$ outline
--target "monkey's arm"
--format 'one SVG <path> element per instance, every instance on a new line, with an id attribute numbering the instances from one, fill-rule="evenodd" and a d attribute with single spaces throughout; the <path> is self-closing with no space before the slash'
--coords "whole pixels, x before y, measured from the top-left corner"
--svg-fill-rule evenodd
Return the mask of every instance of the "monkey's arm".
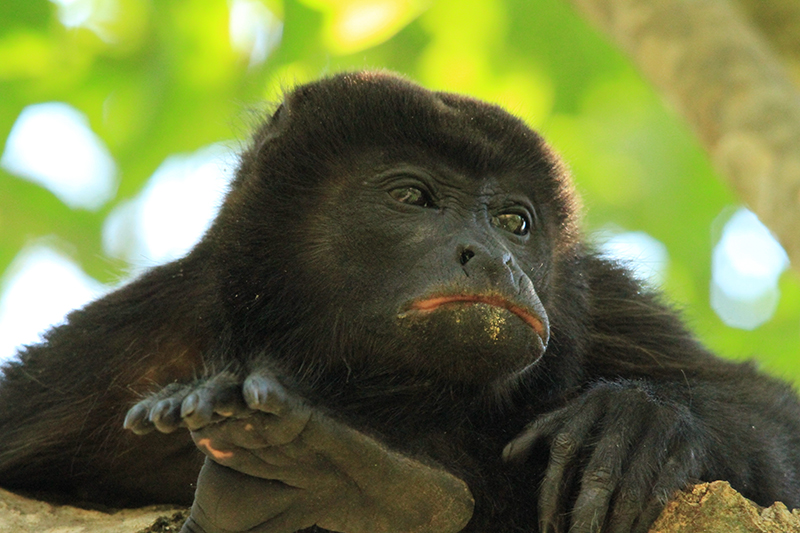
<path id="1" fill-rule="evenodd" d="M 208 456 L 199 477 L 192 512 L 183 532 L 208 533 L 245 531 L 274 532 L 294 532 L 314 525 L 345 533 L 457 532 L 464 528 L 471 517 L 474 501 L 464 481 L 441 469 L 427 465 L 391 450 L 381 443 L 331 418 L 291 397 L 269 375 L 256 373 L 249 376 L 243 386 L 230 377 L 222 375 L 195 386 L 173 386 L 139 403 L 129 411 L 125 426 L 140 434 L 155 428 L 163 432 L 171 432 L 182 426 L 190 428 L 194 442 Z"/>

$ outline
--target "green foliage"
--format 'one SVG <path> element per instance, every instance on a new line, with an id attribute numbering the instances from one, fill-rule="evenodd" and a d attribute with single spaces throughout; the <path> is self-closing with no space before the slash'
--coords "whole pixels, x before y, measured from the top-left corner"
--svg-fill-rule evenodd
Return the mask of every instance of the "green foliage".
<path id="1" fill-rule="evenodd" d="M 664 285 L 704 341 L 714 349 L 738 359 L 756 355 L 773 372 L 800 382 L 796 361 L 800 340 L 800 290 L 795 273 L 784 274 L 780 286 L 782 297 L 775 318 L 753 332 L 727 328 L 709 306 L 710 260 L 715 237 L 711 225 L 725 207 L 738 202 L 714 172 L 688 129 L 635 72 L 625 57 L 572 12 L 564 0 L 469 2 L 457 0 L 266 0 L 265 4 L 284 24 L 280 43 L 261 64 L 230 45 L 229 16 L 231 0 L 75 0 L 65 8 L 45 0 L 4 0 L 0 5 L 0 140 L 3 144 L 17 116 L 29 103 L 63 101 L 85 113 L 94 131 L 105 141 L 118 165 L 120 181 L 116 197 L 96 212 L 69 209 L 47 190 L 0 170 L 0 273 L 27 242 L 49 235 L 91 275 L 106 283 L 120 277 L 127 265 L 104 256 L 100 228 L 113 207 L 137 194 L 161 162 L 170 154 L 188 152 L 215 142 L 243 138 L 252 120 L 247 113 L 265 101 L 277 101 L 283 87 L 345 69 L 382 68 L 396 70 L 431 88 L 468 93 L 506 106 L 543 132 L 569 162 L 588 209 L 587 226 L 591 231 L 611 223 L 624 229 L 644 231 L 667 245 L 670 259 Z M 90 9 L 91 16 L 79 27 L 66 28 L 58 19 L 70 6 Z"/>

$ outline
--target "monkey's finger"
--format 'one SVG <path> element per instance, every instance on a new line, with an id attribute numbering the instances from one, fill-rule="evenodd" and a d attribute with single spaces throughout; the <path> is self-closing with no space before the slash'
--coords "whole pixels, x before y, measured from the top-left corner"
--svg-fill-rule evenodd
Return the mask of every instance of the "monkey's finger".
<path id="1" fill-rule="evenodd" d="M 241 378 L 237 375 L 228 373 L 224 373 L 216 376 L 205 385 L 204 389 L 209 391 L 211 399 L 214 405 L 214 412 L 226 418 L 246 416 L 250 411 L 245 402 L 242 393 L 242 383 Z"/>
<path id="2" fill-rule="evenodd" d="M 139 402 L 129 409 L 126 415 L 123 425 L 125 429 L 129 430 L 138 435 L 145 435 L 155 430 L 155 426 L 149 418 L 150 404 L 149 402 Z"/>
<path id="3" fill-rule="evenodd" d="M 258 371 L 250 374 L 245 380 L 242 390 L 245 402 L 249 408 L 264 412 L 282 416 L 287 408 L 291 407 L 289 400 L 289 396 L 283 386 L 278 383 L 268 371 Z"/>
<path id="4" fill-rule="evenodd" d="M 592 533 L 600 530 L 605 522 L 609 510 L 611 499 L 619 485 L 633 444 L 641 435 L 643 431 L 641 420 L 648 420 L 648 405 L 643 403 L 623 402 L 610 405 L 604 416 L 602 433 L 592 452 L 591 458 L 585 468 L 580 481 L 580 491 L 571 513 L 570 533 Z"/>
<path id="5" fill-rule="evenodd" d="M 245 416 L 248 411 L 241 393 L 241 386 L 238 377 L 230 373 L 220 373 L 204 383 L 198 388 L 186 396 L 181 405 L 180 414 L 183 420 L 190 429 L 194 430 L 228 417 Z"/>
<path id="6" fill-rule="evenodd" d="M 663 466 L 652 489 L 650 498 L 637 518 L 631 531 L 633 533 L 646 533 L 652 524 L 658 517 L 669 499 L 674 495 L 676 491 L 685 488 L 698 471 L 699 457 L 702 446 L 684 440 Z"/>
<path id="7" fill-rule="evenodd" d="M 527 459 L 536 443 L 540 441 L 549 441 L 565 427 L 569 421 L 575 418 L 575 414 L 579 409 L 579 405 L 569 405 L 569 406 L 544 414 L 529 424 L 511 441 L 505 447 L 502 453 L 502 461 L 521 463 Z"/>
<path id="8" fill-rule="evenodd" d="M 522 463 L 529 457 L 535 444 L 540 441 L 549 441 L 571 420 L 576 418 L 582 404 L 573 404 L 552 412 L 542 415 L 527 426 L 510 442 L 506 445 L 502 453 L 502 461 Z"/>
<path id="9" fill-rule="evenodd" d="M 687 482 L 690 478 L 689 472 L 690 468 L 677 458 L 673 458 L 665 464 L 661 475 L 649 493 L 649 497 L 643 497 L 628 508 L 618 506 L 614 510 L 608 528 L 609 533 L 646 533 L 652 524 L 659 516 L 670 497 L 678 490 L 686 486 Z"/>
<path id="10" fill-rule="evenodd" d="M 163 433 L 171 433 L 183 425 L 180 413 L 182 398 L 176 397 L 171 397 L 159 401 L 154 404 L 150 410 L 149 414 L 149 418 L 157 430 Z"/>
<path id="11" fill-rule="evenodd" d="M 562 420 L 564 409 L 544 415 L 527 426 L 522 432 L 506 445 L 502 453 L 502 458 L 504 462 L 509 462 L 522 463 L 528 458 L 534 445 L 538 441 L 551 435 L 557 431 L 563 424 Z"/>
<path id="12" fill-rule="evenodd" d="M 650 417 L 653 424 L 636 447 L 629 465 L 616 494 L 614 504 L 609 514 L 608 533 L 629 533 L 632 529 L 634 523 L 642 512 L 648 500 L 657 472 L 657 467 L 667 461 L 669 450 L 677 431 L 673 420 L 660 417 Z"/>
<path id="13" fill-rule="evenodd" d="M 171 412 L 175 407 L 174 403 L 168 400 L 175 399 L 182 400 L 191 388 L 185 384 L 171 383 L 156 393 L 151 395 L 140 401 L 130 409 L 126 415 L 123 427 L 130 430 L 139 435 L 150 433 L 155 429 L 167 433 L 175 430 L 180 424 L 180 420 L 175 419 L 175 413 Z"/>
<path id="14" fill-rule="evenodd" d="M 571 415 L 551 441 L 550 460 L 540 488 L 539 503 L 539 515 L 542 532 L 558 530 L 557 526 L 560 522 L 560 511 L 564 503 L 565 494 L 568 490 L 569 481 L 566 477 L 567 472 L 573 470 L 571 467 L 577 459 L 592 429 L 602 415 L 600 402 L 589 402 L 580 409 L 572 410 Z"/>
<path id="15" fill-rule="evenodd" d="M 684 488 L 692 478 L 698 476 L 704 453 L 702 444 L 685 437 L 691 433 L 684 424 L 676 424 L 674 418 L 661 417 L 661 422 L 656 418 L 648 433 L 639 446 L 620 487 L 618 495 L 610 514 L 608 529 L 609 533 L 627 533 L 633 531 L 646 531 L 658 516 L 668 498 L 677 490 Z"/>

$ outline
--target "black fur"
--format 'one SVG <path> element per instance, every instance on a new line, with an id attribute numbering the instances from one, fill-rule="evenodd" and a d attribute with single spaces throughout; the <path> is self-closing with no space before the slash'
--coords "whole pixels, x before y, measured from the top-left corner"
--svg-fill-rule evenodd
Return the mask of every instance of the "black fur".
<path id="1" fill-rule="evenodd" d="M 126 411 L 143 395 L 164 386 L 226 371 L 241 378 L 267 367 L 289 391 L 315 407 L 406 454 L 436 463 L 466 481 L 476 500 L 469 531 L 528 531 L 571 523 L 590 529 L 573 510 L 588 503 L 604 514 L 606 505 L 588 490 L 611 491 L 607 528 L 647 525 L 666 496 L 690 481 L 726 479 L 746 496 L 765 506 L 779 499 L 791 507 L 800 505 L 800 407 L 791 387 L 755 372 L 751 365 L 726 362 L 708 353 L 686 330 L 675 313 L 624 269 L 586 250 L 577 227 L 577 203 L 566 169 L 539 136 L 502 109 L 464 97 L 432 92 L 388 74 L 344 74 L 294 89 L 255 135 L 217 220 L 192 253 L 69 315 L 67 324 L 49 331 L 44 343 L 23 349 L 0 383 L 0 484 L 5 487 L 66 494 L 79 499 L 115 505 L 192 501 L 201 456 L 185 432 L 136 436 L 121 429 Z M 417 321 L 403 330 L 392 323 L 400 304 L 453 288 L 516 297 L 550 329 L 545 353 L 536 348 L 539 337 L 519 320 L 491 339 L 479 332 L 488 315 L 464 316 L 479 326 L 461 330 L 452 320 Z M 430 176 L 439 192 L 434 206 L 375 204 L 371 177 L 407 166 Z M 509 235 L 490 218 L 508 206 L 490 203 L 508 194 L 532 203 L 529 235 Z M 535 290 L 520 296 L 502 285 L 509 278 L 520 287 L 527 278 Z M 491 198 L 488 210 L 468 204 L 483 195 Z M 552 466 L 551 455 L 568 459 L 563 471 Z M 622 455 L 609 455 L 602 443 L 614 442 Z M 503 325 L 517 319 L 501 315 Z"/>

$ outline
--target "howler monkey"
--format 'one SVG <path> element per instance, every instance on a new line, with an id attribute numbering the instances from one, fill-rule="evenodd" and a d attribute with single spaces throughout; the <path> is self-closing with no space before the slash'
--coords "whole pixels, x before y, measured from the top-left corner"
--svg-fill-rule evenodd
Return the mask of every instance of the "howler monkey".
<path id="1" fill-rule="evenodd" d="M 620 266 L 598 256 L 582 242 L 571 181 L 561 161 L 535 132 L 500 108 L 467 97 L 428 91 L 389 73 L 346 73 L 296 88 L 255 133 L 220 213 L 207 234 L 186 257 L 156 268 L 130 284 L 69 315 L 67 323 L 48 332 L 43 343 L 26 347 L 5 369 L 0 388 L 0 485 L 10 488 L 61 493 L 76 499 L 119 506 L 158 502 L 195 502 L 187 532 L 332 530 L 350 533 L 384 532 L 643 531 L 653 521 L 668 495 L 692 481 L 724 479 L 756 503 L 800 506 L 800 406 L 790 387 L 760 374 L 749 365 L 722 361 L 705 350 L 661 299 Z"/>

